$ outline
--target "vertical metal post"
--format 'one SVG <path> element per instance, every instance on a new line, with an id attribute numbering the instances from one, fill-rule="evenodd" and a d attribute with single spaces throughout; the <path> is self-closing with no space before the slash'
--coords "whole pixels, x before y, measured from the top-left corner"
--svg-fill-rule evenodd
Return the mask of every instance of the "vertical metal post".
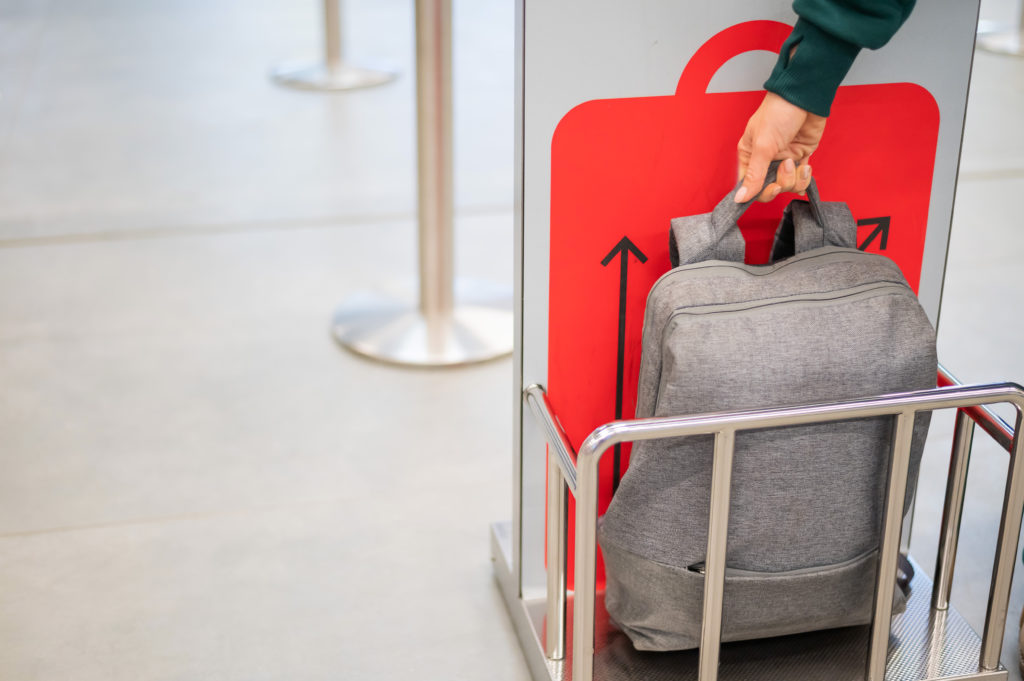
<path id="1" fill-rule="evenodd" d="M 334 338 L 347 349 L 372 358 L 403 365 L 430 366 L 462 365 L 497 358 L 513 352 L 513 318 L 510 288 L 463 280 L 456 286 L 454 268 L 452 45 L 452 0 L 416 0 L 417 137 L 419 228 L 419 289 L 417 302 L 375 294 L 357 294 L 336 310 L 332 325 Z M 460 298 L 455 305 L 456 289 Z"/>
<path id="2" fill-rule="evenodd" d="M 907 410 L 896 415 L 892 443 L 888 481 L 882 526 L 880 554 L 877 568 L 872 621 L 868 653 L 866 681 L 884 681 L 886 662 L 891 624 L 893 597 L 896 582 L 899 548 L 913 430 L 914 414 L 913 410 Z"/>
<path id="3" fill-rule="evenodd" d="M 900 553 L 905 557 L 909 556 L 914 516 L 916 506 L 912 501 L 910 508 L 904 517 L 901 533 Z"/>
<path id="4" fill-rule="evenodd" d="M 699 651 L 699 681 L 717 681 L 719 663 L 724 595 L 727 539 L 731 492 L 731 478 L 735 438 L 735 431 L 728 430 L 715 433 L 709 516 L 708 539 L 705 568 L 701 639 Z"/>
<path id="5" fill-rule="evenodd" d="M 417 114 L 420 298 L 420 310 L 427 321 L 432 343 L 441 342 L 437 337 L 438 326 L 449 319 L 453 309 L 453 168 L 452 53 L 451 48 L 452 32 L 451 0 L 419 0 L 416 4 Z"/>
<path id="6" fill-rule="evenodd" d="M 347 64 L 344 59 L 342 39 L 342 12 L 339 0 L 324 0 L 323 15 L 324 58 L 322 62 L 287 63 L 276 68 L 270 73 L 273 80 L 282 85 L 301 89 L 325 91 L 342 91 L 384 84 L 394 79 L 396 74 L 390 71 L 357 67 Z"/>
<path id="7" fill-rule="evenodd" d="M 930 632 L 925 666 L 927 679 L 935 679 L 942 678 L 942 663 L 948 659 L 946 638 L 949 610 L 933 610 L 929 613 L 930 627 Z"/>
<path id="8" fill-rule="evenodd" d="M 975 423 L 964 410 L 957 410 L 946 492 L 941 524 L 932 598 L 932 608 L 939 610 L 947 610 L 949 606 L 966 484 L 970 455 Z"/>
<path id="9" fill-rule="evenodd" d="M 1007 476 L 1007 481 L 994 564 L 985 625 L 982 640 L 980 663 L 981 669 L 992 670 L 998 667 L 1007 615 L 1013 573 L 1017 557 L 1017 550 L 1024 507 L 1024 441 L 1021 431 L 1022 418 L 1019 406 L 1014 438 Z"/>
<path id="10" fill-rule="evenodd" d="M 342 48 L 340 0 L 324 0 L 324 34 L 325 62 L 328 70 L 340 70 L 342 66 Z"/>
<path id="11" fill-rule="evenodd" d="M 547 507 L 547 586 L 545 651 L 548 658 L 554 660 L 561 660 L 565 657 L 567 565 L 567 501 L 566 486 L 555 454 L 549 448 L 547 482 L 548 486 Z"/>
<path id="12" fill-rule="evenodd" d="M 573 627 L 572 681 L 592 681 L 594 660 L 594 635 L 596 588 L 596 552 L 597 546 L 596 533 L 598 502 L 598 459 L 585 441 L 577 457 L 577 480 L 575 546 L 574 610 Z"/>

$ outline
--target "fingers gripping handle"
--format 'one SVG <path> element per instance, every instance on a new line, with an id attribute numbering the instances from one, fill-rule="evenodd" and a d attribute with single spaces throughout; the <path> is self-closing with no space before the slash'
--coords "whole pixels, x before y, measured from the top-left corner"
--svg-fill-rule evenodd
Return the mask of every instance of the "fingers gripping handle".
<path id="1" fill-rule="evenodd" d="M 670 259 L 673 267 L 707 260 L 744 261 L 746 245 L 737 223 L 740 218 L 754 201 L 757 194 L 743 203 L 735 203 L 734 197 L 742 185 L 741 180 L 718 204 L 711 213 L 672 219 L 670 237 Z M 793 205 L 802 204 L 808 215 L 801 213 L 795 221 L 797 229 L 802 230 L 799 239 L 790 234 L 785 235 L 788 245 L 797 242 L 810 248 L 828 245 L 850 246 L 854 239 L 856 226 L 845 205 L 833 203 L 823 204 L 813 178 L 807 190 L 808 202 L 793 202 L 780 227 L 794 229 L 794 220 L 788 217 Z M 783 161 L 773 161 L 769 167 L 762 189 L 776 180 L 778 169 Z M 791 247 L 786 253 L 776 247 L 773 251 L 773 261 L 794 253 Z"/>
<path id="2" fill-rule="evenodd" d="M 743 177 L 739 181 L 725 198 L 717 205 L 712 214 L 712 220 L 716 227 L 721 229 L 718 233 L 724 236 L 729 229 L 735 228 L 738 220 L 753 203 L 759 194 L 777 179 L 778 170 L 782 162 L 781 160 L 771 161 L 760 191 L 755 192 L 744 202 L 736 203 L 735 198 L 738 192 L 743 185 Z"/>
<path id="3" fill-rule="evenodd" d="M 673 219 L 670 240 L 670 258 L 673 266 L 712 259 L 742 262 L 745 256 L 745 243 L 736 223 L 760 192 L 755 192 L 745 203 L 737 204 L 733 200 L 743 182 L 739 182 L 711 214 Z M 776 21 L 760 20 L 740 23 L 722 30 L 707 40 L 694 54 L 685 67 L 677 85 L 676 95 L 691 98 L 703 96 L 716 72 L 732 58 L 746 52 L 761 50 L 778 53 L 793 29 L 791 25 Z M 844 246 L 855 237 L 855 222 L 845 220 L 835 221 L 833 207 L 841 204 L 822 204 L 813 178 L 807 191 L 811 221 L 820 226 L 825 242 Z M 775 181 L 780 161 L 773 161 L 769 167 L 762 189 Z"/>
<path id="4" fill-rule="evenodd" d="M 736 204 L 734 198 L 741 185 L 741 181 L 732 190 L 710 213 L 673 219 L 671 223 L 670 242 L 670 260 L 673 266 L 709 260 L 722 260 L 744 262 L 745 243 L 736 222 L 754 201 L 754 197 L 742 203 Z M 774 161 L 770 165 L 765 178 L 764 187 L 775 181 L 780 161 Z"/>

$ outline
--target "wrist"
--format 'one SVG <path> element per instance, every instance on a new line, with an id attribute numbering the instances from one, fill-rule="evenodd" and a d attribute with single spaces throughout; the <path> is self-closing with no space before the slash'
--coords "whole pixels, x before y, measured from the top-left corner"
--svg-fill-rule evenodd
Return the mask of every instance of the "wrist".
<path id="1" fill-rule="evenodd" d="M 766 89 L 805 111 L 824 117 L 829 115 L 832 101 L 839 86 L 860 50 L 856 45 L 826 33 L 810 22 L 800 19 L 780 51 L 780 56 L 771 75 L 765 85 Z"/>

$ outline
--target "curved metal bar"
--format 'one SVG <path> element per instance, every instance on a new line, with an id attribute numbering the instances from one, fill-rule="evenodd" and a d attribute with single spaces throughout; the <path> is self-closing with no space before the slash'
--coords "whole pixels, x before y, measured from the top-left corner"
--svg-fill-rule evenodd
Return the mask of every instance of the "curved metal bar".
<path id="1" fill-rule="evenodd" d="M 545 653 L 549 660 L 562 660 L 565 655 L 567 597 L 567 488 L 571 493 L 576 494 L 576 468 L 573 459 L 574 452 L 566 434 L 556 418 L 543 388 L 535 383 L 524 390 L 524 400 L 537 420 L 542 425 L 549 448 L 548 455 L 546 533 L 546 578 Z"/>
<path id="2" fill-rule="evenodd" d="M 617 421 L 597 428 L 585 440 L 577 455 L 576 553 L 573 650 L 573 681 L 591 681 L 593 677 L 594 623 L 596 596 L 596 540 L 598 477 L 598 463 L 603 453 L 616 444 L 644 440 L 817 423 L 832 420 L 902 415 L 902 420 L 920 411 L 978 406 L 997 403 L 1013 403 L 1018 415 L 1015 433 L 1019 434 L 1024 404 L 1024 388 L 1013 383 L 948 387 L 825 404 L 686 416 Z M 1024 445 L 1024 438 L 1013 437 L 1013 448 L 994 568 L 980 662 L 981 669 L 994 669 L 998 663 L 1019 534 L 1024 506 L 1024 467 L 1016 465 Z M 702 669 L 700 681 L 715 681 L 718 670 Z M 894 502 L 891 483 L 900 481 L 898 475 L 890 480 L 889 501 Z M 712 503 L 721 490 L 712 488 Z M 896 533 L 898 546 L 899 528 L 885 533 Z M 877 646 L 870 657 L 877 660 Z"/>
<path id="3" fill-rule="evenodd" d="M 564 430 L 556 419 L 552 408 L 544 390 L 540 385 L 532 384 L 524 390 L 525 400 L 536 418 L 544 428 L 547 442 L 553 449 L 556 455 L 559 468 L 571 493 L 576 496 L 577 478 L 577 472 L 574 460 L 576 454 Z"/>
<path id="4" fill-rule="evenodd" d="M 1004 419 L 987 406 L 964 408 L 965 412 L 1008 452 L 1012 453 L 1014 430 Z M 959 386 L 964 385 L 953 374 L 941 364 L 939 364 L 938 383 L 939 387 Z"/>
<path id="5" fill-rule="evenodd" d="M 661 417 L 617 421 L 598 427 L 584 441 L 577 454 L 577 468 L 584 457 L 600 457 L 609 447 L 627 442 L 714 433 L 724 429 L 746 430 L 810 424 L 831 420 L 866 418 L 896 414 L 907 408 L 922 411 L 1001 403 L 1010 403 L 1019 409 L 1024 409 L 1024 388 L 1015 383 L 1005 383 L 949 387 L 885 395 L 877 397 L 811 405 L 729 412 L 718 412 L 693 416 Z"/>

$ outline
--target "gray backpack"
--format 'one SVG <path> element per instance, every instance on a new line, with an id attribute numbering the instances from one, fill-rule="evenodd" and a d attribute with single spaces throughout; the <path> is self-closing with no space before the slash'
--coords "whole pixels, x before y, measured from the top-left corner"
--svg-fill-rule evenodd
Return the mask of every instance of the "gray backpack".
<path id="1" fill-rule="evenodd" d="M 744 243 L 736 222 L 748 205 L 734 203 L 735 188 L 710 214 L 672 219 L 670 245 L 673 267 L 654 284 L 646 304 L 636 417 L 641 418 L 823 402 L 935 387 L 937 368 L 934 330 L 895 262 L 855 249 L 856 225 L 845 203 L 822 203 L 813 184 L 805 201 L 790 203 L 774 240 L 772 265 L 744 265 Z M 878 418 L 738 433 L 736 441 L 729 522 L 722 641 L 734 641 L 869 623 L 893 420 Z M 712 435 L 635 443 L 627 470 L 598 531 L 607 574 L 606 607 L 612 618 L 640 650 L 682 650 L 699 646 L 711 473 Z M 911 503 L 929 419 L 918 415 L 914 428 L 907 500 Z M 905 595 L 897 587 L 893 612 L 904 609 Z"/>

